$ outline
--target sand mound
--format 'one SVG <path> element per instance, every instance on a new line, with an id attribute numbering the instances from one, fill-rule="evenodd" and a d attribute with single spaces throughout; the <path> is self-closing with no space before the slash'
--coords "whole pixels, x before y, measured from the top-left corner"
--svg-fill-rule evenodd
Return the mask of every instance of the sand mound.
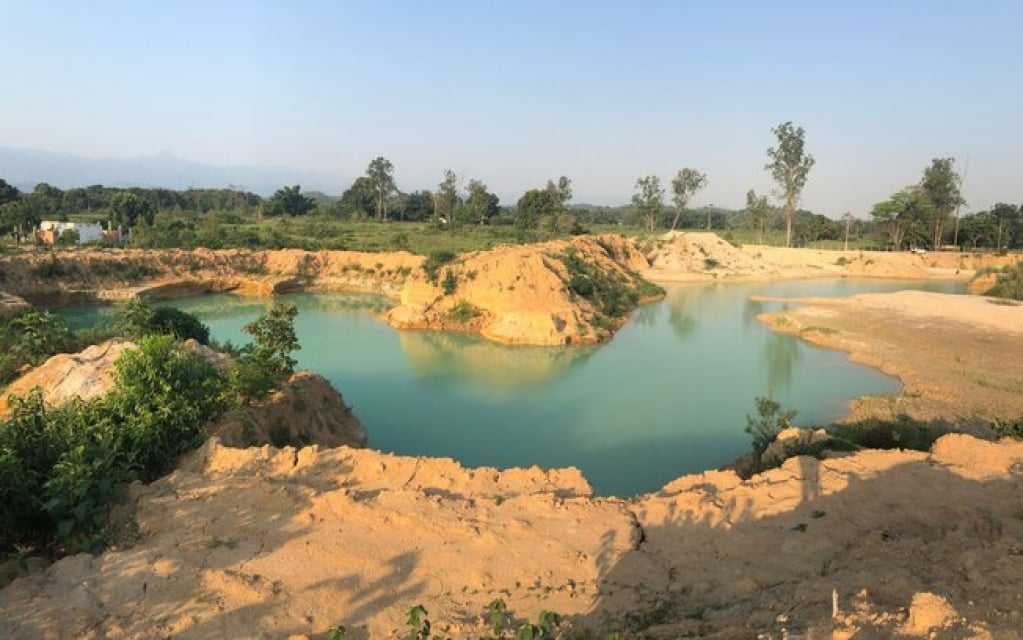
<path id="1" fill-rule="evenodd" d="M 432 282 L 422 270 L 415 271 L 406 283 L 401 295 L 401 304 L 384 315 L 389 324 L 401 328 L 427 328 L 477 332 L 494 341 L 513 344 L 554 345 L 593 344 L 605 339 L 626 320 L 625 316 L 609 317 L 587 299 L 570 291 L 568 285 L 573 276 L 560 257 L 571 251 L 588 264 L 596 265 L 606 277 L 639 294 L 642 285 L 632 267 L 646 264 L 633 243 L 618 236 L 599 236 L 530 245 L 501 247 L 488 251 L 465 254 L 453 263 L 439 267 L 437 280 Z M 454 290 L 447 294 L 442 283 L 449 273 L 455 282 Z M 468 311 L 466 316 L 458 316 L 459 307 Z"/>

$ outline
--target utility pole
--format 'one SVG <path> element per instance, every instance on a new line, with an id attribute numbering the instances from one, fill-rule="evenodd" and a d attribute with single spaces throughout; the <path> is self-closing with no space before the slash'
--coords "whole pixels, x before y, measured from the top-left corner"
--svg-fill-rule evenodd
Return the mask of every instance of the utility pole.
<path id="1" fill-rule="evenodd" d="M 707 205 L 706 210 L 707 208 L 707 218 L 706 229 L 709 231 L 712 227 L 712 213 L 713 203 Z"/>

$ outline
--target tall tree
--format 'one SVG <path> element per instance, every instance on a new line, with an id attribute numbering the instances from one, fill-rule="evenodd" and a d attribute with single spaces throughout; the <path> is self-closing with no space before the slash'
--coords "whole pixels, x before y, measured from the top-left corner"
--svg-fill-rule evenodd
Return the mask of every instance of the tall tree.
<path id="1" fill-rule="evenodd" d="M 307 214 L 316 207 L 316 202 L 301 192 L 300 185 L 282 187 L 273 194 L 268 203 L 267 211 L 268 215 L 287 215 L 292 217 Z"/>
<path id="2" fill-rule="evenodd" d="M 338 206 L 342 215 L 351 218 L 363 218 L 371 215 L 375 207 L 375 189 L 370 178 L 366 176 L 361 176 L 355 180 L 349 188 L 342 193 Z"/>
<path id="3" fill-rule="evenodd" d="M 524 229 L 536 229 L 542 221 L 551 217 L 556 217 L 561 213 L 562 204 L 555 190 L 547 188 L 543 189 L 530 189 L 521 196 L 516 205 L 515 226 Z"/>
<path id="4" fill-rule="evenodd" d="M 1011 242 L 1016 227 L 1020 221 L 1021 210 L 1014 205 L 1003 203 L 997 203 L 991 210 L 991 214 L 994 218 L 997 224 L 996 243 L 996 249 L 1001 252 L 1006 246 L 1006 241 Z"/>
<path id="5" fill-rule="evenodd" d="M 765 166 L 778 186 L 783 205 L 782 211 L 786 222 L 786 246 L 791 246 L 792 234 L 792 217 L 797 208 L 800 195 L 806 183 L 808 174 L 816 162 L 813 157 L 805 153 L 805 133 L 803 127 L 794 127 L 791 121 L 780 124 L 772 129 L 778 141 L 778 145 L 767 150 L 770 161 Z"/>
<path id="6" fill-rule="evenodd" d="M 154 220 L 154 213 L 152 205 L 146 200 L 133 193 L 121 190 L 110 199 L 110 210 L 112 218 L 117 224 L 132 228 L 143 222 L 147 225 L 152 225 Z"/>
<path id="7" fill-rule="evenodd" d="M 366 173 L 374 189 L 377 213 L 381 221 L 386 221 L 387 199 L 397 190 L 394 178 L 394 171 L 392 163 L 383 157 L 378 157 L 371 161 L 367 169 Z"/>
<path id="8" fill-rule="evenodd" d="M 931 205 L 932 223 L 932 231 L 931 240 L 932 248 L 936 250 L 942 245 L 945 225 L 955 209 L 965 203 L 960 193 L 961 177 L 954 171 L 954 158 L 934 158 L 930 167 L 926 168 L 920 184 L 920 191 Z"/>
<path id="9" fill-rule="evenodd" d="M 675 209 L 675 215 L 672 222 L 671 231 L 675 229 L 682 214 L 692 196 L 706 185 L 706 175 L 690 168 L 680 169 L 672 181 L 672 199 Z M 708 229 L 710 228 L 708 216 Z"/>
<path id="10" fill-rule="evenodd" d="M 460 203 L 460 197 L 458 191 L 457 180 L 457 176 L 453 170 L 447 169 L 444 173 L 444 178 L 438 186 L 438 190 L 434 196 L 434 215 L 441 224 L 449 225 L 453 222 L 455 209 Z"/>
<path id="11" fill-rule="evenodd" d="M 499 200 L 497 196 L 489 192 L 486 185 L 481 181 L 477 179 L 471 179 L 467 187 L 468 197 L 466 202 L 469 212 L 471 221 L 476 224 L 482 224 L 498 213 Z"/>
<path id="12" fill-rule="evenodd" d="M 770 204 L 766 196 L 758 196 L 754 190 L 749 190 L 746 195 L 746 214 L 751 224 L 753 224 L 757 231 L 757 244 L 763 244 L 766 225 L 770 218 L 773 212 L 773 208 Z"/>
<path id="13" fill-rule="evenodd" d="M 645 221 L 648 232 L 652 233 L 657 220 L 663 212 L 663 204 L 664 190 L 661 186 L 660 178 L 656 176 L 645 176 L 637 179 L 635 186 L 636 192 L 632 198 L 632 204 Z"/>
<path id="14" fill-rule="evenodd" d="M 15 186 L 11 185 L 4 180 L 0 178 L 0 205 L 17 200 L 21 195 L 20 191 Z"/>
<path id="15" fill-rule="evenodd" d="M 931 205 L 918 187 L 908 187 L 890 196 L 888 200 L 874 204 L 870 214 L 895 250 L 900 250 L 907 236 L 919 238 L 920 232 L 932 216 Z"/>
<path id="16" fill-rule="evenodd" d="M 573 194 L 571 186 L 571 180 L 565 176 L 561 176 L 556 183 L 549 179 L 545 189 L 555 197 L 562 207 L 567 206 L 568 201 L 572 199 Z"/>

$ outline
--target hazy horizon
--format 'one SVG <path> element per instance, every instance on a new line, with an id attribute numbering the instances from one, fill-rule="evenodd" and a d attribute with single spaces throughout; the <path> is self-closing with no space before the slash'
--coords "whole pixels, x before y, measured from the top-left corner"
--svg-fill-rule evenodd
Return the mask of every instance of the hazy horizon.
<path id="1" fill-rule="evenodd" d="M 572 179 L 576 202 L 615 206 L 629 202 L 636 177 L 655 173 L 667 184 L 678 169 L 690 166 L 706 173 L 710 184 L 690 204 L 740 209 L 748 189 L 771 192 L 765 150 L 775 142 L 770 128 L 789 119 L 806 130 L 806 149 L 817 158 L 800 205 L 835 218 L 848 211 L 863 217 L 871 205 L 917 179 L 933 157 L 953 156 L 965 178 L 966 211 L 1023 200 L 1018 181 L 1023 169 L 1016 147 L 1023 138 L 1023 46 L 1016 32 L 1023 19 L 1023 5 L 1010 1 L 813 3 L 539 2 L 305 2 L 290 4 L 250 1 L 149 3 L 0 0 L 8 30 L 0 44 L 6 90 L 0 105 L 0 147 L 34 149 L 94 158 L 150 158 L 165 154 L 214 167 L 274 167 L 337 182 L 308 185 L 336 195 L 378 155 L 392 160 L 401 190 L 434 189 L 446 168 L 483 181 L 509 205 L 524 191 L 564 174 Z"/>

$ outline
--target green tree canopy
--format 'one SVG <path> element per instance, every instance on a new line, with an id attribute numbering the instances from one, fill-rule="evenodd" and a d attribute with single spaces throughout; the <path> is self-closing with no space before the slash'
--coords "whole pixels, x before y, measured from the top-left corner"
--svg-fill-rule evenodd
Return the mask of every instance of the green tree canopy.
<path id="1" fill-rule="evenodd" d="M 675 215 L 672 221 L 671 230 L 675 229 L 682 214 L 691 198 L 707 184 L 706 175 L 690 168 L 685 168 L 678 171 L 671 183 L 672 193 L 672 199 L 675 209 Z M 708 215 L 708 230 L 710 227 Z"/>
<path id="2" fill-rule="evenodd" d="M 965 202 L 961 196 L 960 187 L 962 178 L 954 171 L 954 158 L 933 158 L 931 166 L 925 169 L 923 177 L 919 185 L 920 192 L 930 205 L 931 233 L 931 247 L 937 249 L 941 246 L 945 225 L 955 210 Z"/>
<path id="3" fill-rule="evenodd" d="M 791 246 L 792 234 L 792 218 L 797 208 L 800 195 L 806 183 L 808 174 L 816 162 L 813 157 L 805 153 L 805 133 L 803 127 L 794 127 L 791 121 L 780 124 L 772 129 L 778 141 L 778 145 L 767 150 L 770 161 L 765 166 L 778 186 L 783 202 L 782 210 L 786 224 L 786 246 Z"/>
<path id="4" fill-rule="evenodd" d="M 486 185 L 480 180 L 476 179 L 470 179 L 468 186 L 468 197 L 466 201 L 466 205 L 470 216 L 470 221 L 476 224 L 481 224 L 486 222 L 492 217 L 497 215 L 499 211 L 499 198 L 495 195 L 489 192 Z"/>
<path id="5" fill-rule="evenodd" d="M 663 212 L 663 204 L 664 190 L 661 186 L 660 178 L 656 176 L 647 176 L 638 178 L 635 185 L 636 191 L 632 198 L 632 205 L 644 220 L 648 232 L 653 232 L 656 222 Z"/>
<path id="6" fill-rule="evenodd" d="M 287 215 L 293 217 L 307 214 L 316 207 L 316 202 L 301 192 L 301 187 L 297 184 L 293 186 L 285 186 L 275 192 L 268 202 L 267 211 L 268 215 Z"/>
<path id="7" fill-rule="evenodd" d="M 455 210 L 461 202 L 461 198 L 458 191 L 457 180 L 457 176 L 453 170 L 447 169 L 444 173 L 444 178 L 438 186 L 438 190 L 434 196 L 434 213 L 437 219 L 441 224 L 450 225 L 453 223 Z"/>
<path id="8" fill-rule="evenodd" d="M 388 198 L 397 190 L 394 175 L 394 169 L 392 163 L 383 157 L 377 157 L 371 161 L 367 168 L 366 175 L 369 180 L 373 190 L 377 214 L 381 221 L 386 221 L 386 215 Z"/>
<path id="9" fill-rule="evenodd" d="M 892 195 L 888 200 L 873 205 L 870 215 L 895 250 L 900 250 L 907 238 L 913 243 L 926 235 L 926 226 L 932 215 L 930 202 L 924 197 L 919 188 L 912 185 Z"/>
<path id="10" fill-rule="evenodd" d="M 127 191 L 121 191 L 113 196 L 110 200 L 110 209 L 113 220 L 120 225 L 125 225 L 131 229 L 141 222 L 152 226 L 154 219 L 154 212 L 151 204 L 137 195 Z"/>
<path id="11" fill-rule="evenodd" d="M 370 216 L 374 210 L 376 193 L 372 181 L 369 177 L 363 176 L 356 179 L 350 187 L 342 193 L 338 206 L 344 216 L 352 218 L 361 218 Z"/>

